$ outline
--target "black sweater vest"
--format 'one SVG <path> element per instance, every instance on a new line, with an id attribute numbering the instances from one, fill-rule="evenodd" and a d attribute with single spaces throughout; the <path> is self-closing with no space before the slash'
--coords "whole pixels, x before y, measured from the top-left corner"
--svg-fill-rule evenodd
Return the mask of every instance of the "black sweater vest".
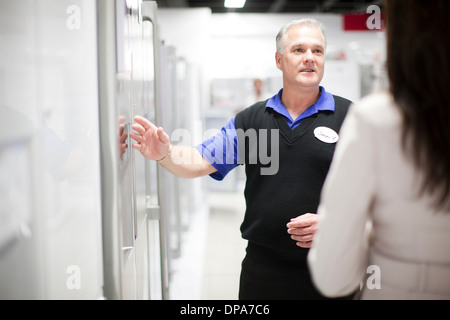
<path id="1" fill-rule="evenodd" d="M 338 133 L 351 101 L 334 95 L 335 111 L 323 111 L 304 119 L 300 125 L 293 130 L 288 125 L 284 117 L 269 108 L 265 108 L 267 101 L 259 102 L 237 114 L 235 120 L 236 130 L 250 134 L 238 135 L 241 161 L 245 166 L 247 178 L 245 190 L 246 212 L 241 228 L 243 238 L 249 240 L 247 254 L 257 260 L 279 265 L 306 268 L 306 257 L 308 250 L 298 247 L 287 232 L 286 224 L 293 218 L 306 213 L 317 213 L 321 190 L 333 156 L 335 144 L 323 142 L 315 137 L 314 129 L 318 127 L 328 127 Z M 278 165 L 274 161 L 280 161 Z"/>

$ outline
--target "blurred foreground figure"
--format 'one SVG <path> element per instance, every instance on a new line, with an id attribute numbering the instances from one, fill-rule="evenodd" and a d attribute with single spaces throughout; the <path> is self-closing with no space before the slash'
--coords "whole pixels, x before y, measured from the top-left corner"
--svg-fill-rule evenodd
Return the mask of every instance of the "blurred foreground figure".
<path id="1" fill-rule="evenodd" d="M 322 293 L 331 297 L 350 293 L 362 284 L 362 299 L 450 299 L 450 61 L 450 45 L 448 17 L 450 2 L 446 0 L 425 1 L 413 0 L 390 0 L 385 2 L 387 14 L 387 62 L 390 90 L 367 97 L 351 107 L 341 130 L 341 137 L 323 191 L 318 213 L 319 218 L 318 227 L 308 259 L 314 282 Z"/>

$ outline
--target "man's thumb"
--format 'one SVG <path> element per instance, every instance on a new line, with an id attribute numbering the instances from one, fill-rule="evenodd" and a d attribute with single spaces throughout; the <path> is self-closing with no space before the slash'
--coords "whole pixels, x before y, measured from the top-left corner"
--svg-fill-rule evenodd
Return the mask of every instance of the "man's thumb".
<path id="1" fill-rule="evenodd" d="M 158 137 L 161 142 L 165 144 L 165 143 L 169 143 L 170 140 L 169 137 L 164 131 L 162 127 L 159 127 L 157 131 Z"/>

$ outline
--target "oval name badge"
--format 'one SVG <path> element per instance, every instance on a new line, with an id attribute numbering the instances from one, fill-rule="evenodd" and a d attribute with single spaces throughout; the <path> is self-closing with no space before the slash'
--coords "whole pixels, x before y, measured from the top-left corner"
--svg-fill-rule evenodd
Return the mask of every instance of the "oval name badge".
<path id="1" fill-rule="evenodd" d="M 335 143 L 339 140 L 339 136 L 335 131 L 330 128 L 326 127 L 318 127 L 314 130 L 314 134 L 316 138 L 323 142 L 328 143 Z"/>

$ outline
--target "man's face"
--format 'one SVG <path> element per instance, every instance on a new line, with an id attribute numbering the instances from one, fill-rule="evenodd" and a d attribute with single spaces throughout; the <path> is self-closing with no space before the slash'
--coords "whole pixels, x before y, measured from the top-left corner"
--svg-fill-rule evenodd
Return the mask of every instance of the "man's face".
<path id="1" fill-rule="evenodd" d="M 284 53 L 276 53 L 276 63 L 278 68 L 283 71 L 283 78 L 285 86 L 290 85 L 305 87 L 318 87 L 323 77 L 325 60 L 325 40 L 319 30 L 313 27 L 297 25 L 290 28 L 285 35 L 284 46 Z"/>

